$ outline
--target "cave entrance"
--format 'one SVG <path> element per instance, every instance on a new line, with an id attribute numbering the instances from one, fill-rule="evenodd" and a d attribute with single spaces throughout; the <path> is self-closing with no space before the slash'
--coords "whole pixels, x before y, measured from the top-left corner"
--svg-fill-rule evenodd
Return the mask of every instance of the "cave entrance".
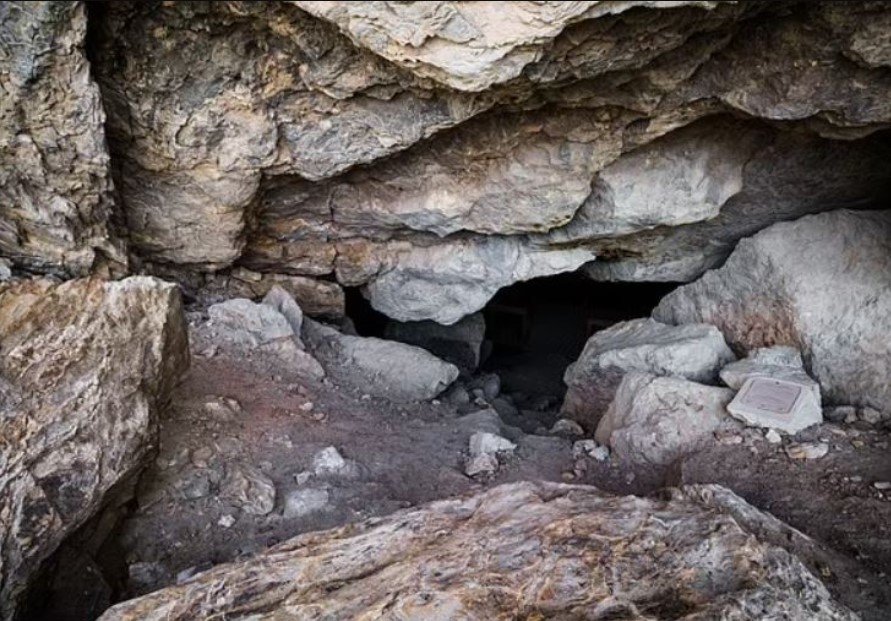
<path id="1" fill-rule="evenodd" d="M 499 291 L 483 310 L 486 325 L 479 372 L 499 374 L 502 392 L 537 399 L 550 399 L 550 407 L 558 406 L 566 389 L 563 380 L 564 369 L 579 357 L 588 338 L 594 333 L 622 321 L 648 316 L 663 297 L 681 283 L 634 283 L 593 281 L 579 272 L 539 278 L 509 286 Z M 358 288 L 347 288 L 346 293 L 346 310 L 356 332 L 363 336 L 389 337 L 387 326 L 393 321 L 371 307 Z"/>
<path id="2" fill-rule="evenodd" d="M 497 373 L 501 379 L 502 392 L 539 397 L 552 397 L 556 402 L 561 400 L 566 388 L 562 379 L 566 367 L 578 358 L 588 338 L 594 333 L 622 321 L 648 316 L 662 298 L 680 283 L 631 283 L 597 282 L 577 273 L 540 278 L 516 284 L 499 291 L 484 309 L 488 354 L 482 366 L 483 371 Z"/>

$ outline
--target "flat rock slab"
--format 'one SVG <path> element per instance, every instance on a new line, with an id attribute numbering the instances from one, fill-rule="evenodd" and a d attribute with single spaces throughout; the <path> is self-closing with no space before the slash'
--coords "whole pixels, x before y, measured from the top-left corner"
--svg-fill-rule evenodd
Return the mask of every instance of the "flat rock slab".
<path id="1" fill-rule="evenodd" d="M 183 621 L 214 617 L 260 621 L 279 619 L 413 619 L 600 618 L 649 619 L 654 611 L 681 611 L 689 618 L 838 620 L 855 621 L 856 615 L 834 601 L 824 586 L 791 551 L 772 542 L 790 543 L 797 533 L 719 486 L 692 486 L 675 491 L 671 500 L 610 496 L 592 487 L 528 482 L 500 486 L 476 495 L 444 501 L 338 529 L 299 536 L 247 561 L 219 566 L 179 584 L 108 609 L 100 621 Z"/>
<path id="2" fill-rule="evenodd" d="M 0 283 L 0 533 L 0 619 L 12 618 L 29 580 L 62 541 L 101 509 L 106 493 L 123 479 L 138 472 L 156 442 L 157 415 L 189 364 L 188 339 L 177 286 L 149 277 L 134 277 L 112 283 L 96 279 L 74 280 L 59 284 L 49 279 Z"/>
<path id="3" fill-rule="evenodd" d="M 755 376 L 748 378 L 733 400 L 727 407 L 728 412 L 734 417 L 749 425 L 775 429 L 789 433 L 796 433 L 812 425 L 822 423 L 822 410 L 810 384 L 796 382 L 769 377 Z"/>

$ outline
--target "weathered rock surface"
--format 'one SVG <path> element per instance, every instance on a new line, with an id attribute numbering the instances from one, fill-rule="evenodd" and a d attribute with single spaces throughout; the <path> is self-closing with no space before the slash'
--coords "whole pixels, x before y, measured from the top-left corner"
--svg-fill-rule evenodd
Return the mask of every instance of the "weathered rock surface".
<path id="1" fill-rule="evenodd" d="M 433 398 L 447 388 L 460 375 L 457 367 L 440 359 L 423 349 L 402 343 L 376 338 L 347 335 L 325 325 L 306 319 L 303 334 L 307 347 L 322 363 L 330 374 L 356 386 L 360 386 L 364 392 L 399 402 L 419 401 Z"/>
<path id="2" fill-rule="evenodd" d="M 829 403 L 856 404 L 887 411 L 891 402 L 891 386 L 886 380 L 891 358 L 891 342 L 886 338 L 891 325 L 891 212 L 857 212 L 841 210 L 775 225 L 740 243 L 724 267 L 706 274 L 703 278 L 668 295 L 653 312 L 657 319 L 671 323 L 708 322 L 719 327 L 731 345 L 745 350 L 776 345 L 789 345 L 801 349 L 807 367 L 820 384 Z"/>
<path id="3" fill-rule="evenodd" d="M 101 508 L 106 493 L 117 484 L 138 472 L 156 442 L 157 415 L 189 363 L 187 334 L 177 287 L 149 277 L 133 277 L 115 283 L 85 278 L 60 284 L 45 279 L 0 284 L 0 461 L 0 617 L 11 619 L 30 578 L 62 541 Z"/>
<path id="4" fill-rule="evenodd" d="M 706 324 L 671 326 L 649 319 L 639 319 L 619 323 L 595 334 L 588 340 L 578 360 L 567 368 L 564 379 L 568 389 L 561 409 L 564 414 L 593 431 L 611 403 L 625 374 L 635 371 L 662 376 L 675 376 L 705 383 L 715 382 L 719 369 L 735 358 L 718 329 Z"/>
<path id="5" fill-rule="evenodd" d="M 276 297 L 275 303 L 255 303 L 248 299 L 238 298 L 210 306 L 208 310 L 209 317 L 216 329 L 220 330 L 226 340 L 247 351 L 255 352 L 262 356 L 275 357 L 291 370 L 318 379 L 324 377 L 325 371 L 316 359 L 309 353 L 304 351 L 301 336 L 291 328 L 294 322 L 302 325 L 302 314 L 295 301 L 283 291 Z M 283 306 L 290 308 L 291 320 L 276 309 Z M 301 321 L 296 321 L 296 314 L 300 314 Z"/>
<path id="6" fill-rule="evenodd" d="M 105 116 L 99 90 L 90 77 L 90 68 L 83 48 L 87 24 L 86 7 L 81 3 L 49 2 L 6 2 L 0 8 L 0 64 L 5 68 L 0 76 L 0 194 L 0 253 L 31 269 L 69 275 L 81 275 L 100 270 L 122 273 L 128 261 L 123 246 L 111 222 L 115 209 L 109 163 L 103 132 Z"/>
<path id="7" fill-rule="evenodd" d="M 717 430 L 735 424 L 727 415 L 726 406 L 733 397 L 733 390 L 703 385 L 685 379 L 673 377 L 660 377 L 638 372 L 631 372 L 624 376 L 608 409 L 598 425 L 595 435 L 597 441 L 610 447 L 615 456 L 631 463 L 667 465 L 697 448 Z"/>
<path id="8" fill-rule="evenodd" d="M 384 330 L 386 338 L 420 347 L 453 364 L 464 374 L 469 374 L 476 370 L 479 365 L 482 344 L 485 336 L 485 321 L 481 312 L 466 316 L 455 324 L 447 327 L 433 321 L 413 322 L 389 322 Z"/>
<path id="9" fill-rule="evenodd" d="M 282 288 L 275 284 L 264 297 L 262 303 L 274 309 L 286 319 L 293 333 L 292 337 L 299 348 L 303 349 L 303 344 L 301 338 L 303 319 L 303 312 L 292 296 Z"/>
<path id="10" fill-rule="evenodd" d="M 219 566 L 178 585 L 115 606 L 102 616 L 100 621 L 176 621 L 222 615 L 263 620 L 281 617 L 471 619 L 519 618 L 531 615 L 601 618 L 609 616 L 643 620 L 662 610 L 703 618 L 854 620 L 856 615 L 834 601 L 818 578 L 786 547 L 808 539 L 718 486 L 691 486 L 675 491 L 671 500 L 609 496 L 591 487 L 538 483 L 504 485 L 474 496 L 435 502 L 424 507 L 340 529 L 300 536 L 244 562 Z"/>
<path id="11" fill-rule="evenodd" d="M 502 3 L 496 11 L 476 3 L 115 3 L 91 8 L 91 59 L 103 101 L 89 78 L 83 53 L 84 13 L 80 6 L 8 12 L 0 24 L 13 64 L 13 112 L 6 114 L 9 150 L 2 152 L 15 198 L 3 205 L 0 249 L 35 269 L 83 270 L 124 259 L 117 238 L 129 238 L 131 250 L 147 268 L 188 282 L 206 274 L 208 289 L 227 290 L 229 296 L 262 298 L 275 278 L 305 278 L 291 292 L 307 313 L 332 319 L 343 308 L 339 285 L 364 286 L 375 308 L 400 321 L 433 320 L 448 325 L 481 308 L 498 289 L 521 280 L 585 268 L 594 278 L 628 280 L 691 280 L 723 261 L 737 240 L 782 219 L 842 206 L 863 207 L 880 202 L 889 190 L 888 141 L 872 134 L 891 122 L 889 45 L 874 33 L 889 13 L 882 4 L 756 3 Z M 77 163 L 36 160 L 21 150 L 23 136 L 32 136 L 38 153 L 72 153 L 38 122 L 44 115 L 77 137 Z M 103 137 L 103 107 L 120 205 L 114 209 Z M 35 41 L 57 42 L 33 64 Z M 253 283 L 232 276 L 244 267 L 262 276 Z M 31 67 L 50 67 L 26 81 Z"/>

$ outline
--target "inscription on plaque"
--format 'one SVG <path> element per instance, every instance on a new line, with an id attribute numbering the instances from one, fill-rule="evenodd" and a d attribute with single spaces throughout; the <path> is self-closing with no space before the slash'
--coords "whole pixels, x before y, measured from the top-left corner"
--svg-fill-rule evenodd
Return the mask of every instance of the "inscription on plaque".
<path id="1" fill-rule="evenodd" d="M 741 405 L 780 414 L 790 414 L 802 392 L 803 387 L 789 383 L 767 379 L 755 378 L 750 383 L 748 388 L 740 398 Z"/>

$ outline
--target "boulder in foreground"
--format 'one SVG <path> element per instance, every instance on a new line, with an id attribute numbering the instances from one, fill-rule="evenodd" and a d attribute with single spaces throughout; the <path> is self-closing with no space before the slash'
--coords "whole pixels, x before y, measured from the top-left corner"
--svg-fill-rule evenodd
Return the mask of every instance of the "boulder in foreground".
<path id="1" fill-rule="evenodd" d="M 592 487 L 526 482 L 497 487 L 477 495 L 442 501 L 363 523 L 297 537 L 244 562 L 219 566 L 178 585 L 112 607 L 99 621 L 180 621 L 216 618 L 268 621 L 276 619 L 617 619 L 642 620 L 654 618 L 852 620 L 857 616 L 833 600 L 825 587 L 792 552 L 776 544 L 804 537 L 719 486 L 692 486 L 675 491 L 671 500 L 610 496 Z"/>
<path id="2" fill-rule="evenodd" d="M 133 277 L 114 283 L 94 279 L 76 280 L 58 284 L 50 280 L 0 282 L 0 479 L 0 619 L 12 619 L 32 576 L 66 537 L 82 525 L 102 507 L 106 493 L 116 484 L 139 470 L 156 440 L 156 416 L 189 364 L 188 341 L 179 293 L 175 286 L 153 278 Z"/>

